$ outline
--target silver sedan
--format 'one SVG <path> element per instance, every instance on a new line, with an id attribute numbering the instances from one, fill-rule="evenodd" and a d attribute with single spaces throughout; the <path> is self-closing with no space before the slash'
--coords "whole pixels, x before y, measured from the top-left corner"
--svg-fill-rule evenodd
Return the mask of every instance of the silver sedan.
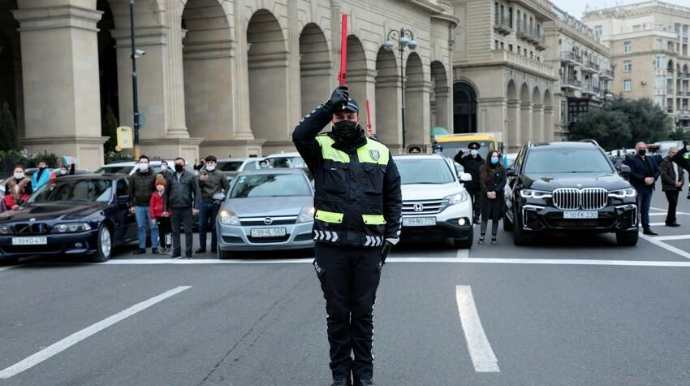
<path id="1" fill-rule="evenodd" d="M 245 172 L 238 175 L 233 181 L 226 199 L 222 206 L 217 219 L 218 245 L 218 255 L 220 259 L 229 259 L 233 251 L 252 251 L 313 248 L 314 244 L 312 232 L 314 217 L 314 194 L 308 178 L 301 169 L 271 169 L 269 170 Z"/>

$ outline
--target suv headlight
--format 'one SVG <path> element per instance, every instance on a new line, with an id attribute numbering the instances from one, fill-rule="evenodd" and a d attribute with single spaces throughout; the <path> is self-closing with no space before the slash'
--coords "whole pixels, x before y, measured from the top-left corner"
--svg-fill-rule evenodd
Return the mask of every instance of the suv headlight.
<path id="1" fill-rule="evenodd" d="M 52 233 L 71 233 L 88 231 L 93 228 L 87 223 L 63 223 L 55 225 L 52 229 Z"/>
<path id="2" fill-rule="evenodd" d="M 219 215 L 221 224 L 228 225 L 240 225 L 240 221 L 238 216 L 234 213 L 229 211 L 225 210 L 221 211 Z"/>
<path id="3" fill-rule="evenodd" d="M 304 207 L 301 211 L 297 219 L 297 223 L 302 223 L 313 222 L 314 220 L 315 208 L 313 207 Z"/>
<path id="4" fill-rule="evenodd" d="M 4 235 L 11 234 L 12 232 L 11 226 L 7 225 L 0 225 L 0 235 Z"/>
<path id="5" fill-rule="evenodd" d="M 633 188 L 629 188 L 625 189 L 622 189 L 610 191 L 608 195 L 609 197 L 622 199 L 636 197 L 637 193 L 635 189 Z"/>
<path id="6" fill-rule="evenodd" d="M 466 201 L 470 198 L 466 191 L 462 191 L 462 192 L 445 197 L 444 200 L 447 200 L 448 204 L 451 205 L 456 205 Z"/>
<path id="7" fill-rule="evenodd" d="M 520 194 L 522 198 L 543 199 L 551 198 L 552 197 L 552 193 L 547 191 L 543 191 L 530 189 L 524 189 L 520 191 Z"/>

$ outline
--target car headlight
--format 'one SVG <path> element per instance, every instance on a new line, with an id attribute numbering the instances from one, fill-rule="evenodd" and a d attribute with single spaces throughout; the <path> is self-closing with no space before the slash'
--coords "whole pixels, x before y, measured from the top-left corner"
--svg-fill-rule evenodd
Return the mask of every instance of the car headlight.
<path id="1" fill-rule="evenodd" d="M 543 199 L 551 198 L 552 197 L 552 193 L 551 192 L 529 189 L 524 189 L 520 191 L 520 194 L 522 198 Z"/>
<path id="2" fill-rule="evenodd" d="M 3 235 L 11 234 L 12 232 L 11 226 L 7 225 L 0 225 L 0 234 Z"/>
<path id="3" fill-rule="evenodd" d="M 466 191 L 464 191 L 462 192 L 445 197 L 449 205 L 456 205 L 466 201 L 470 198 Z"/>
<path id="4" fill-rule="evenodd" d="M 224 210 L 220 212 L 220 220 L 221 224 L 228 225 L 240 225 L 240 221 L 238 216 L 234 213 L 229 211 Z"/>
<path id="5" fill-rule="evenodd" d="M 314 221 L 314 217 L 315 209 L 314 207 L 304 207 L 301 211 L 298 217 L 297 222 L 298 223 L 303 223 L 312 222 Z"/>
<path id="6" fill-rule="evenodd" d="M 54 233 L 71 233 L 88 231 L 93 228 L 87 223 L 63 223 L 53 226 L 52 231 Z"/>
<path id="7" fill-rule="evenodd" d="M 608 195 L 609 197 L 622 199 L 627 198 L 632 198 L 637 196 L 637 191 L 633 188 L 628 188 L 626 189 L 622 189 L 610 191 Z"/>

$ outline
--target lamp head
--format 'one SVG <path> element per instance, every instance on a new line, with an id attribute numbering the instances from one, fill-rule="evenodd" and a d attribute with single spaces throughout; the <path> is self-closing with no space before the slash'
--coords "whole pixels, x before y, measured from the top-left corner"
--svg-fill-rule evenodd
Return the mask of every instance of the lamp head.
<path id="1" fill-rule="evenodd" d="M 388 51 L 392 51 L 394 47 L 394 43 L 392 40 L 388 40 L 383 44 L 383 48 Z"/>
<path id="2" fill-rule="evenodd" d="M 408 46 L 410 50 L 416 50 L 417 46 L 418 48 L 418 42 L 417 44 L 416 40 L 411 40 L 410 42 L 409 40 Z"/>

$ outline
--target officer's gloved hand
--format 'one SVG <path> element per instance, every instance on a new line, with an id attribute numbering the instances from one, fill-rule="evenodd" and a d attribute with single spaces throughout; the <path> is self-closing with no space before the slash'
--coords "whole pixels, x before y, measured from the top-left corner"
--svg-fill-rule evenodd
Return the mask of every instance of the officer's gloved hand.
<path id="1" fill-rule="evenodd" d="M 393 247 L 397 242 L 397 240 L 387 239 L 386 240 L 381 249 L 381 255 L 382 265 L 385 265 L 386 258 L 387 258 Z"/>
<path id="2" fill-rule="evenodd" d="M 326 106 L 333 111 L 343 106 L 343 105 L 347 106 L 349 99 L 349 90 L 347 86 L 338 86 L 333 92 L 330 99 L 326 104 Z"/>

